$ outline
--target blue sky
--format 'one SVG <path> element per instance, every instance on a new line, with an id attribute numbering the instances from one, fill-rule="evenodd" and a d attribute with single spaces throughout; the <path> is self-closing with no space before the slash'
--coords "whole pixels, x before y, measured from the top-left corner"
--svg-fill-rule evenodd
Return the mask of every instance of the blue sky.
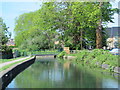
<path id="1" fill-rule="evenodd" d="M 14 33 L 13 29 L 14 31 L 15 22 L 15 18 L 24 13 L 25 13 L 37 10 L 40 8 L 41 2 L 39 2 L 35 0 L 34 1 L 34 2 L 31 0 L 26 0 L 28 1 L 24 0 L 21 0 L 24 2 L 18 1 L 20 0 L 15 1 L 13 0 L 10 2 L 9 2 L 6 0 L 6 3 L 5 1 L 3 2 L 0 1 L 0 17 L 2 17 L 8 28 L 9 26 L 9 29 L 8 29 L 11 33 L 12 31 L 12 38 L 14 38 Z M 110 23 L 109 22 L 108 27 L 113 27 L 118 26 L 118 15 L 116 14 L 115 13 L 114 18 L 116 19 L 112 20 L 116 23 Z M 118 6 L 118 2 L 113 2 L 112 4 L 114 8 L 117 8 Z"/>
<path id="2" fill-rule="evenodd" d="M 20 14 L 21 16 L 21 14 L 33 11 L 38 10 L 40 8 L 40 4 L 42 3 L 34 2 L 2 2 L 2 7 L 1 4 L 0 2 L 0 10 L 2 8 L 2 15 L 0 12 L 0 17 L 1 15 L 3 19 L 7 26 L 8 27 L 10 28 L 8 29 L 11 33 L 12 31 L 12 39 L 14 36 L 14 32 L 13 32 L 15 24 L 15 20 L 17 16 L 18 18 Z"/>

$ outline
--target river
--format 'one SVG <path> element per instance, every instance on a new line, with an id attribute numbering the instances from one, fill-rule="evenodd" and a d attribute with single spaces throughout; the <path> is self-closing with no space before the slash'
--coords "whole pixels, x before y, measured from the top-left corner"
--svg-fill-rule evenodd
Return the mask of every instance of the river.
<path id="1" fill-rule="evenodd" d="M 14 78 L 10 84 L 9 84 L 7 88 L 118 88 L 120 85 L 118 82 L 118 80 L 112 77 L 108 74 L 102 74 L 99 72 L 93 70 L 85 69 L 84 66 L 80 66 L 79 68 L 76 64 L 71 64 L 70 61 L 62 62 L 58 62 L 62 60 L 60 60 L 49 58 L 50 59 L 45 58 L 47 59 L 36 59 L 35 63 L 30 66 Z"/>

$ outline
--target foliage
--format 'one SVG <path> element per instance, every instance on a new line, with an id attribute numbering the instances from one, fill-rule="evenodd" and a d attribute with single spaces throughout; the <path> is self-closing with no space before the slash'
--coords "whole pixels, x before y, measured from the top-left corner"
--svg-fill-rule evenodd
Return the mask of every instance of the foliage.
<path id="1" fill-rule="evenodd" d="M 66 53 L 67 52 L 63 51 L 61 53 L 56 56 L 60 58 L 66 55 Z"/>
<path id="2" fill-rule="evenodd" d="M 13 58 L 13 56 L 12 49 L 8 47 L 6 47 L 6 50 L 1 52 L 2 54 L 1 58 L 4 59 L 8 59 Z"/>
<path id="3" fill-rule="evenodd" d="M 9 48 L 14 49 L 12 48 L 17 48 L 17 46 L 9 46 Z"/>
<path id="4" fill-rule="evenodd" d="M 49 54 L 58 54 L 61 53 L 56 50 L 48 50 L 34 51 L 28 51 L 30 50 L 26 51 L 28 50 L 15 49 L 14 48 L 13 52 L 15 56 L 14 57 L 28 56 L 32 56 L 37 54 L 41 55 L 44 54 L 42 55 Z"/>
<path id="5" fill-rule="evenodd" d="M 119 66 L 118 63 L 118 56 L 114 55 L 113 55 L 107 51 L 100 49 L 95 49 L 91 51 L 85 50 L 84 50 L 79 53 L 73 55 L 78 57 L 75 59 L 78 61 L 84 61 L 84 63 L 90 64 L 90 66 L 96 67 L 100 67 L 100 64 L 101 66 L 104 62 L 104 64 L 108 64 L 110 66 L 114 66 L 112 67 Z"/>
<path id="6" fill-rule="evenodd" d="M 34 50 L 47 49 L 52 47 L 53 49 L 53 38 L 55 33 L 52 33 L 52 32 L 45 29 L 46 28 L 43 28 L 48 26 L 44 26 L 42 29 L 42 23 L 40 23 L 42 19 L 38 16 L 42 16 L 41 13 L 42 13 L 39 9 L 38 11 L 29 13 L 26 13 L 20 16 L 16 21 L 16 25 L 15 30 L 16 34 L 15 39 L 16 45 L 18 46 L 22 49 L 28 49 L 30 51 Z"/>
<path id="7" fill-rule="evenodd" d="M 101 26 L 101 32 L 97 33 L 100 34 L 102 34 L 101 39 L 102 37 L 102 46 L 104 46 L 106 45 L 105 41 L 107 36 L 105 32 L 106 24 L 108 21 L 112 22 L 112 15 L 115 13 L 116 9 L 112 9 L 111 6 L 112 5 L 108 2 L 104 2 L 100 8 L 99 6 L 100 2 L 45 2 L 47 3 L 43 3 L 40 9 L 34 12 L 26 13 L 23 14 L 19 16 L 16 20 L 16 25 L 14 30 L 16 34 L 15 39 L 16 44 L 19 48 L 24 49 L 26 49 L 30 51 L 35 50 L 48 49 L 52 49 L 56 47 L 54 44 L 55 41 L 59 41 L 58 47 L 59 46 L 60 47 L 69 46 L 71 50 L 72 49 L 78 49 L 89 48 L 89 46 L 93 46 L 94 49 L 96 46 L 96 29 L 98 29 L 98 26 Z M 100 18 L 101 20 L 101 25 L 98 25 Z"/>
<path id="8" fill-rule="evenodd" d="M 10 31 L 9 33 L 7 29 L 9 28 L 7 28 L 5 23 L 4 23 L 2 18 L 0 16 L 0 42 L 1 40 L 0 45 L 0 51 L 7 51 L 5 50 L 9 49 L 6 45 L 7 42 L 10 37 L 11 33 L 10 35 Z"/>
<path id="9" fill-rule="evenodd" d="M 11 34 L 12 33 L 8 32 L 7 28 L 8 30 L 8 28 L 5 23 L 4 23 L 2 18 L 0 16 L 0 42 L 1 40 L 0 44 L 0 48 L 1 58 L 4 59 L 6 59 L 4 58 L 8 59 L 13 57 L 11 48 L 7 46 L 6 47 L 6 42 L 7 44 L 9 37 L 10 39 Z"/>

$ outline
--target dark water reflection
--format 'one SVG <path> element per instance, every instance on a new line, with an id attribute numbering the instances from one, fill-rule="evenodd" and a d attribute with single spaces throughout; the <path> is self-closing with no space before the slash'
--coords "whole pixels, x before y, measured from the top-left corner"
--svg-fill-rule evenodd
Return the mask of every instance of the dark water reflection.
<path id="1" fill-rule="evenodd" d="M 118 81 L 112 78 L 107 78 L 103 76 L 99 77 L 96 75 L 92 75 L 85 70 L 81 70 L 77 67 L 69 62 L 61 63 L 56 60 L 51 59 L 47 59 L 43 60 L 44 59 L 40 60 L 36 60 L 36 62 L 24 71 L 17 76 L 8 86 L 8 88 L 118 88 Z"/>

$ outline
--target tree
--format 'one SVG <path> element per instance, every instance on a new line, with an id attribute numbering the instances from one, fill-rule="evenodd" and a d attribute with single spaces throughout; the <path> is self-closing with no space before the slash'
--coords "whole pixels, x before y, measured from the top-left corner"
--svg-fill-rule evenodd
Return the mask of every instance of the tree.
<path id="1" fill-rule="evenodd" d="M 6 42 L 7 43 L 9 38 L 10 38 L 11 35 L 10 32 L 9 33 L 7 29 L 9 28 L 5 26 L 7 25 L 4 23 L 2 18 L 0 16 L 0 49 L 1 57 L 0 58 L 2 59 L 6 59 L 13 58 L 12 49 L 10 47 L 6 46 Z"/>
<path id="2" fill-rule="evenodd" d="M 116 8 L 112 9 L 112 5 L 108 2 L 99 2 L 97 3 L 98 5 L 98 10 L 99 10 L 97 18 L 98 20 L 97 21 L 97 25 L 98 23 L 96 30 L 96 48 L 100 48 L 99 49 L 103 47 L 103 41 L 102 43 L 103 39 L 104 39 L 102 34 L 103 30 L 103 25 L 108 22 L 114 22 L 112 21 L 113 17 L 111 17 L 115 14 L 114 13 L 118 12 L 119 14 L 119 9 Z"/>
<path id="3" fill-rule="evenodd" d="M 10 34 L 7 29 L 9 29 L 5 26 L 7 25 L 4 23 L 2 18 L 0 16 L 0 42 L 1 40 L 0 45 L 0 51 L 6 51 L 7 48 L 6 43 L 7 43 L 10 36 Z"/>
<path id="4" fill-rule="evenodd" d="M 115 10 L 111 8 L 111 4 L 107 2 L 45 2 L 47 3 L 43 3 L 42 7 L 38 10 L 34 12 L 26 13 L 20 16 L 19 17 L 16 21 L 15 31 L 16 33 L 15 40 L 17 45 L 23 48 L 27 48 L 30 50 L 36 50 L 45 49 L 50 49 L 54 47 L 54 41 L 58 39 L 61 44 L 61 48 L 63 46 L 68 46 L 72 49 L 79 49 L 88 48 L 88 45 L 92 45 L 95 48 L 101 48 L 104 44 L 105 46 L 105 40 L 106 36 L 105 31 L 105 24 L 110 21 L 111 23 L 112 21 L 112 15 L 114 14 Z M 27 47 L 25 46 L 28 45 Z"/>
<path id="5" fill-rule="evenodd" d="M 16 19 L 16 25 L 14 31 L 16 32 L 15 41 L 17 45 L 18 46 L 23 49 L 34 50 L 47 49 L 49 48 L 50 50 L 53 46 L 54 48 L 53 42 L 54 42 L 53 38 L 54 38 L 56 32 L 52 30 L 50 29 L 52 29 L 52 25 L 50 23 L 50 18 L 51 17 L 46 15 L 50 15 L 47 13 L 46 14 L 46 10 L 48 10 L 47 12 L 49 12 L 50 14 L 51 10 L 50 12 L 46 5 L 45 5 L 42 7 L 43 8 L 34 12 L 26 13 L 18 17 L 20 18 Z M 45 17 L 44 18 L 44 13 L 45 15 L 46 17 Z M 45 18 L 48 17 L 49 17 L 49 19 L 47 18 Z"/>

